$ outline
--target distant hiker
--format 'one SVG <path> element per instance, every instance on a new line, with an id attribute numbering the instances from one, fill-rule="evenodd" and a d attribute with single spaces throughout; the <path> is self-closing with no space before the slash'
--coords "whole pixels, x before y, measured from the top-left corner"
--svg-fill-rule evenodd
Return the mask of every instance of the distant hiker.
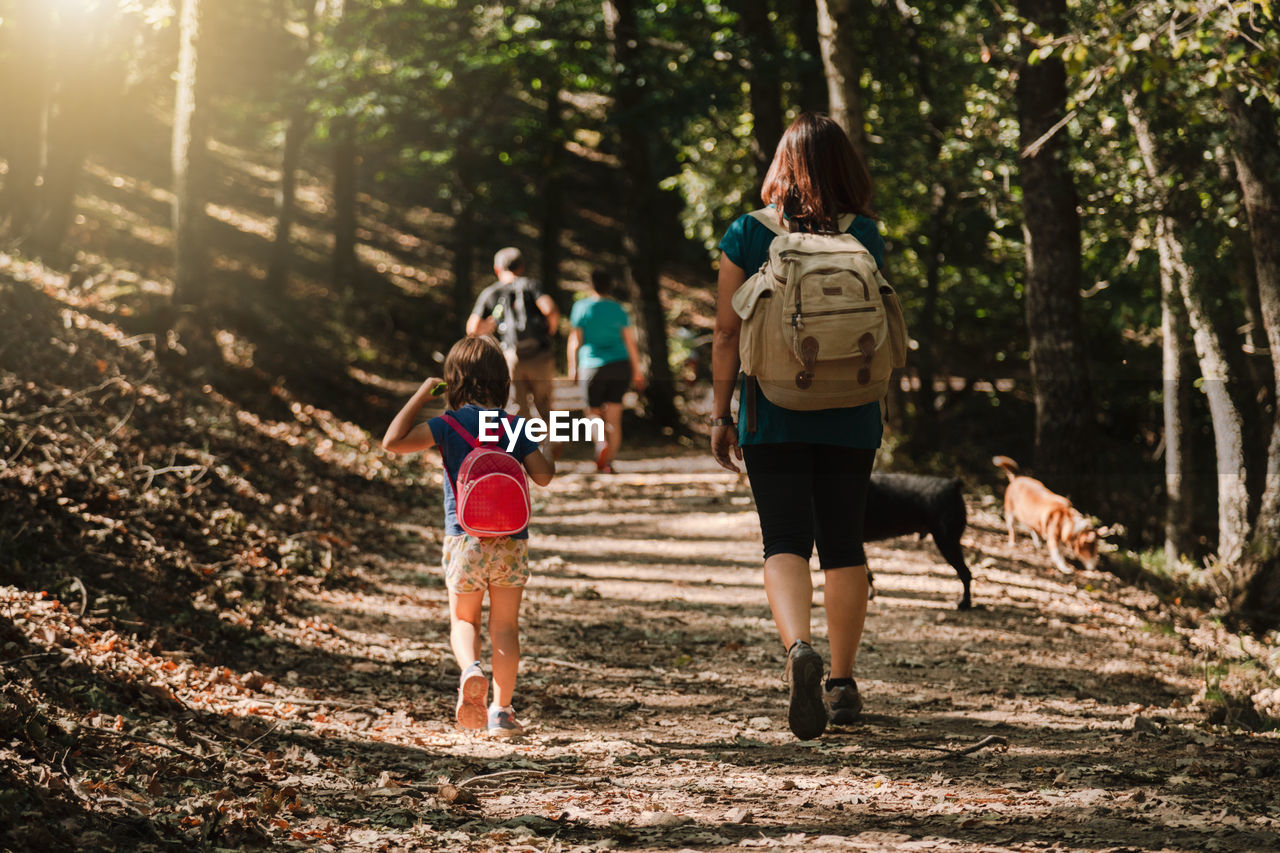
<path id="1" fill-rule="evenodd" d="M 571 381 L 582 380 L 586 385 L 588 416 L 604 418 L 606 439 L 597 448 L 595 461 L 598 472 L 613 473 L 612 463 L 620 447 L 622 435 L 622 403 L 624 395 L 631 385 L 642 393 L 647 382 L 640 363 L 635 329 L 625 308 L 612 298 L 613 278 L 608 272 L 594 271 L 591 277 L 592 293 L 574 304 L 570 318 L 571 330 L 568 342 L 568 377 Z"/>
<path id="2" fill-rule="evenodd" d="M 459 509 L 467 524 L 484 523 L 487 506 L 479 506 L 469 521 L 468 494 L 485 488 L 482 471 L 470 482 L 464 461 L 477 453 L 474 442 L 481 433 L 481 412 L 500 413 L 509 396 L 510 379 L 503 353 L 490 337 L 468 337 L 456 343 L 445 358 L 444 379 L 428 378 L 394 418 L 383 440 L 383 448 L 394 453 L 411 453 L 439 447 L 444 466 L 445 529 L 443 563 L 450 604 L 451 646 L 461 672 L 456 710 L 457 723 L 464 729 L 487 729 L 494 736 L 509 736 L 523 731 L 511 707 L 520 654 L 518 621 L 523 589 L 529 577 L 527 527 L 505 535 L 472 535 L 459 522 Z M 534 482 L 543 487 L 552 480 L 556 467 L 521 430 L 511 455 L 520 462 Z M 492 647 L 493 703 L 485 708 L 489 684 L 480 663 L 482 610 L 486 591 L 489 595 L 489 630 Z M 416 426 L 415 420 L 426 399 L 445 391 L 449 412 Z M 506 448 L 505 433 L 497 444 L 485 445 L 483 450 Z M 515 484 L 524 490 L 524 520 L 528 517 L 527 484 Z M 461 507 L 456 499 L 458 478 L 463 477 Z"/>
<path id="3" fill-rule="evenodd" d="M 467 335 L 494 335 L 500 343 L 509 367 L 516 405 L 521 419 L 531 416 L 530 399 L 539 417 L 550 418 L 552 385 L 556 373 L 552 343 L 561 315 L 553 299 L 543 292 L 539 282 L 524 275 L 524 259 L 519 249 L 507 246 L 494 255 L 494 272 L 499 280 L 482 291 L 466 324 Z"/>
<path id="4" fill-rule="evenodd" d="M 762 199 L 769 207 L 736 219 L 722 239 L 713 356 L 714 389 L 711 449 L 718 464 L 736 473 L 734 458 L 745 461 L 763 533 L 765 589 L 779 635 L 787 651 L 785 675 L 790 687 L 789 723 L 794 735 L 805 740 L 819 736 L 829 723 L 848 724 L 859 718 L 863 705 L 852 672 L 866 616 L 868 587 L 862 528 L 869 478 L 882 431 L 879 403 L 808 410 L 786 409 L 740 372 L 740 337 L 745 324 L 734 304 L 735 292 L 770 260 L 770 247 L 779 233 L 851 234 L 874 259 L 869 275 L 882 261 L 884 243 L 870 214 L 871 182 L 866 166 L 839 125 L 825 116 L 805 113 L 799 116 L 783 135 L 763 185 Z M 816 340 L 836 317 L 860 317 L 871 308 L 822 311 L 821 299 L 869 293 L 879 305 L 879 295 L 861 279 L 835 277 L 818 283 L 816 306 L 782 297 L 758 300 L 754 312 L 785 310 L 792 322 L 779 327 L 804 329 L 798 349 L 808 360 L 789 366 L 790 350 L 782 361 L 791 392 L 810 389 L 825 396 L 833 387 L 813 382 L 814 370 L 823 370 Z M 811 647 L 810 618 L 813 589 L 809 561 L 815 542 L 824 576 L 824 601 L 831 655 L 831 672 L 823 687 L 823 658 Z M 739 422 L 735 425 L 730 409 L 735 386 L 740 386 Z M 833 254 L 824 263 L 836 268 L 849 259 Z M 859 332 L 847 337 L 861 345 Z"/>

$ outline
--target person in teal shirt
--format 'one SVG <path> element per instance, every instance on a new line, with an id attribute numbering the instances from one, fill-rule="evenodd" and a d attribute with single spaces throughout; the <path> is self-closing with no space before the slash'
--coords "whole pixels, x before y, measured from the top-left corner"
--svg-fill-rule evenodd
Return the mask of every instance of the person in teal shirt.
<path id="1" fill-rule="evenodd" d="M 879 403 L 814 411 L 792 411 L 773 404 L 756 385 L 740 383 L 738 340 L 742 322 L 730 304 L 735 291 L 766 262 L 773 232 L 749 214 L 733 222 L 722 240 L 713 353 L 712 455 L 721 466 L 737 473 L 736 459 L 745 462 L 761 525 L 764 550 L 764 585 L 777 630 L 787 652 L 785 676 L 790 685 L 789 726 L 800 739 L 817 738 L 830 724 L 850 724 L 860 716 L 863 703 L 852 674 L 866 616 L 868 592 L 867 564 L 863 543 L 863 521 L 871 472 L 882 429 Z M 882 265 L 884 244 L 870 215 L 871 181 L 867 167 L 838 124 L 826 116 L 803 112 L 784 133 L 763 184 L 762 200 L 789 230 L 838 233 L 842 218 L 855 215 L 847 228 Z M 824 599 L 831 656 L 830 677 L 823 683 L 823 658 L 810 646 L 813 585 L 808 563 L 815 545 L 824 575 Z M 730 413 L 734 388 L 742 384 L 742 394 L 755 393 L 756 429 L 735 424 Z"/>
<path id="2" fill-rule="evenodd" d="M 570 317 L 571 328 L 567 353 L 569 379 L 586 383 L 588 415 L 603 418 L 606 426 L 605 440 L 596 447 L 596 468 L 601 473 L 614 473 L 613 462 L 620 448 L 622 433 L 621 421 L 623 396 L 631 385 L 643 392 L 646 382 L 640 363 L 635 330 L 625 308 L 612 297 L 613 277 L 605 271 L 594 271 L 591 276 L 592 294 L 575 302 Z"/>

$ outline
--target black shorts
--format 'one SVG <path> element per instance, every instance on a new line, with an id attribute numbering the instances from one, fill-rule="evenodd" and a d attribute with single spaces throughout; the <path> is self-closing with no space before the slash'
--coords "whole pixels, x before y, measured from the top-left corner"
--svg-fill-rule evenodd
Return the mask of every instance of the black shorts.
<path id="1" fill-rule="evenodd" d="M 620 404 L 630 385 L 631 378 L 630 359 L 606 363 L 598 367 L 585 368 L 582 372 L 582 378 L 586 385 L 587 404 L 589 409 L 599 408 L 607 403 Z"/>
<path id="2" fill-rule="evenodd" d="M 797 554 L 808 561 L 816 543 L 821 569 L 866 565 L 863 543 L 864 518 L 870 477 L 876 451 L 828 445 L 801 443 L 743 445 L 742 450 L 762 529 L 765 560 L 777 553 Z"/>

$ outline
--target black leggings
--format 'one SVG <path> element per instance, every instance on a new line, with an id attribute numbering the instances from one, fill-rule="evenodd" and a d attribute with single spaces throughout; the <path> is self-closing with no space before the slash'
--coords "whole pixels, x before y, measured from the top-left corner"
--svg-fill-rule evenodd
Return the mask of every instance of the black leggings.
<path id="1" fill-rule="evenodd" d="M 866 564 L 863 542 L 864 517 L 869 481 L 875 455 L 874 450 L 805 443 L 743 445 L 742 451 L 762 528 L 765 559 L 781 553 L 798 555 L 808 560 L 816 543 L 820 565 L 823 570 Z"/>

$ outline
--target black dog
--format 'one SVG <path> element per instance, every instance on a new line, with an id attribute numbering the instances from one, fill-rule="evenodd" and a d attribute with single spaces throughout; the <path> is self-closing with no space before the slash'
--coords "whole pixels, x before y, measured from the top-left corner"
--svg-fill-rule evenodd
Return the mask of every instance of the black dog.
<path id="1" fill-rule="evenodd" d="M 876 541 L 914 533 L 931 535 L 940 553 L 955 570 L 963 584 L 963 595 L 958 605 L 961 610 L 970 609 L 971 573 L 965 562 L 960 540 L 967 523 L 967 514 L 962 492 L 962 483 L 959 479 L 906 474 L 874 472 L 871 477 L 864 523 L 864 541 Z"/>

